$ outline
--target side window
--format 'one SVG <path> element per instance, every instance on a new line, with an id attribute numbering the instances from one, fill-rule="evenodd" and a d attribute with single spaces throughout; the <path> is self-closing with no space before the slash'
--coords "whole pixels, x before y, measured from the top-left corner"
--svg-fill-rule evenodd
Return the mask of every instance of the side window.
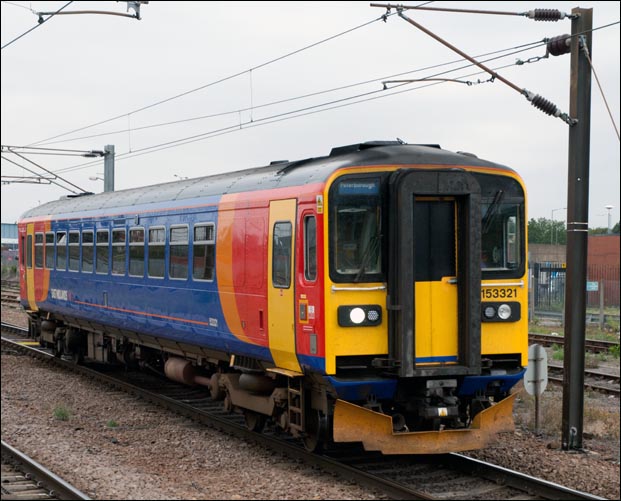
<path id="1" fill-rule="evenodd" d="M 189 230 L 187 226 L 170 227 L 170 235 L 169 272 L 169 277 L 176 279 L 187 279 L 188 275 L 189 245 Z"/>
<path id="2" fill-rule="evenodd" d="M 44 256 L 44 237 L 43 233 L 35 233 L 35 268 L 43 268 Z"/>
<path id="3" fill-rule="evenodd" d="M 316 280 L 317 276 L 317 253 L 316 224 L 316 220 L 314 216 L 309 216 L 305 218 L 304 225 L 304 254 L 305 274 L 305 278 L 310 281 Z"/>
<path id="4" fill-rule="evenodd" d="M 193 278 L 196 280 L 204 280 L 213 281 L 215 269 L 215 224 L 206 224 L 204 225 L 198 225 L 194 226 L 193 257 Z"/>
<path id="5" fill-rule="evenodd" d="M 94 253 L 94 235 L 93 231 L 83 231 L 82 236 L 82 257 L 81 266 L 82 272 L 90 273 L 93 271 Z"/>
<path id="6" fill-rule="evenodd" d="M 517 216 L 509 216 L 505 224 L 506 226 L 506 248 L 505 252 L 507 260 L 507 267 L 510 269 L 514 269 L 518 267 L 519 261 L 519 250 L 520 246 L 519 237 L 519 233 L 517 229 Z"/>
<path id="7" fill-rule="evenodd" d="M 148 277 L 163 278 L 165 270 L 165 228 L 161 227 L 161 228 L 149 228 L 148 253 Z"/>
<path id="8" fill-rule="evenodd" d="M 144 228 L 133 228 L 129 230 L 129 276 L 143 277 L 145 268 L 144 260 L 145 256 L 145 245 Z"/>
<path id="9" fill-rule="evenodd" d="M 56 270 L 66 270 L 67 262 L 67 243 L 66 232 L 62 231 L 56 232 Z"/>
<path id="10" fill-rule="evenodd" d="M 278 222 L 274 224 L 273 241 L 272 279 L 274 288 L 289 288 L 291 283 L 291 248 L 292 226 L 290 222 Z"/>
<path id="11" fill-rule="evenodd" d="M 96 273 L 103 274 L 109 274 L 109 230 L 98 230 L 96 236 L 97 234 L 96 245 Z"/>
<path id="12" fill-rule="evenodd" d="M 26 264 L 27 268 L 31 269 L 33 266 L 33 259 L 32 248 L 33 240 L 32 235 L 28 235 L 27 237 L 26 256 Z"/>
<path id="13" fill-rule="evenodd" d="M 80 255 L 80 233 L 77 231 L 70 231 L 69 236 L 69 271 L 79 271 Z"/>
<path id="14" fill-rule="evenodd" d="M 126 229 L 112 229 L 112 275 L 125 275 L 126 259 Z"/>
<path id="15" fill-rule="evenodd" d="M 45 234 L 45 268 L 50 269 L 54 268 L 54 232 L 49 232 Z"/>

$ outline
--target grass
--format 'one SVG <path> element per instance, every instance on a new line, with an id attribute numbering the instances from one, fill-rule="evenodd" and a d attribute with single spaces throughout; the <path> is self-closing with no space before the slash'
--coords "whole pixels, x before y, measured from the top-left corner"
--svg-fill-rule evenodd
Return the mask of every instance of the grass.
<path id="1" fill-rule="evenodd" d="M 585 392 L 583 415 L 583 431 L 604 439 L 619 441 L 620 435 L 620 420 L 619 407 L 614 405 L 602 404 L 608 400 L 595 392 Z M 560 437 L 562 427 L 563 403 L 562 390 L 548 386 L 546 390 L 540 397 L 540 431 L 546 435 Z M 535 398 L 524 391 L 518 396 L 514 409 L 514 415 L 516 424 L 533 431 L 535 423 Z"/>
<path id="2" fill-rule="evenodd" d="M 61 421 L 65 421 L 69 420 L 71 413 L 69 409 L 65 406 L 63 405 L 59 405 L 54 408 L 53 414 L 54 418 Z"/>
<path id="3" fill-rule="evenodd" d="M 564 358 L 564 347 L 560 345 L 556 344 L 552 344 L 552 359 L 556 361 L 562 361 Z"/>
<path id="4" fill-rule="evenodd" d="M 119 426 L 119 425 L 115 420 L 111 419 L 106 424 L 107 427 L 111 428 L 115 428 Z"/>

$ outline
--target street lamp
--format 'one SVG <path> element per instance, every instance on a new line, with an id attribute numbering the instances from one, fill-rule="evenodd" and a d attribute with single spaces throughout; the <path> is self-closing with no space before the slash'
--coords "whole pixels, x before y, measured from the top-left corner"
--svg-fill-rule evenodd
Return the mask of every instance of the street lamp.
<path id="1" fill-rule="evenodd" d="M 552 225 L 551 228 L 551 245 L 553 245 L 554 241 L 555 228 L 554 227 L 554 213 L 557 211 L 562 210 L 566 210 L 566 207 L 562 208 L 560 208 L 552 209 L 551 214 Z"/>
<path id="2" fill-rule="evenodd" d="M 611 205 L 606 205 L 605 208 L 608 212 L 607 217 L 608 215 L 607 226 L 607 233 L 610 234 L 612 233 L 612 227 L 611 214 L 611 210 L 615 207 Z"/>

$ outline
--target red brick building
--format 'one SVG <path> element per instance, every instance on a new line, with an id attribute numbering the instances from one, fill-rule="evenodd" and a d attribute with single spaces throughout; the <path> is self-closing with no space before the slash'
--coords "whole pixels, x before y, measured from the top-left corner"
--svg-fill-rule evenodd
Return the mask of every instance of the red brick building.
<path id="1" fill-rule="evenodd" d="M 589 235 L 588 240 L 587 273 L 587 281 L 599 281 L 599 288 L 603 285 L 604 303 L 607 306 L 619 306 L 620 302 L 620 234 L 614 235 Z M 587 304 L 597 303 L 599 300 L 599 292 L 587 292 Z"/>

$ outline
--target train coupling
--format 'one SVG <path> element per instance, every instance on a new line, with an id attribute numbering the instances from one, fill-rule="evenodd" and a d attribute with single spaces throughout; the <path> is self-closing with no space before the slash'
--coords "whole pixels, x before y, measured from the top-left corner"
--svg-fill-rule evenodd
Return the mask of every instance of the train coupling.
<path id="1" fill-rule="evenodd" d="M 439 454 L 481 449 L 491 444 L 499 433 L 514 431 L 513 405 L 517 392 L 477 414 L 468 429 L 446 429 L 438 431 L 402 432 L 393 431 L 393 417 L 341 400 L 336 400 L 333 422 L 333 437 L 335 442 L 361 442 L 366 450 L 380 452 L 387 455 L 400 454 Z"/>

